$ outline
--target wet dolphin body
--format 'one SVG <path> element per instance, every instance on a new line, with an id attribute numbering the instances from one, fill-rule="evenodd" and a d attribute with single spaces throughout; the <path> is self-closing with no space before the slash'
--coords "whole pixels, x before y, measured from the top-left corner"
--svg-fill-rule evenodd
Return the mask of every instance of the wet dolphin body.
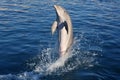
<path id="1" fill-rule="evenodd" d="M 69 15 L 66 10 L 62 7 L 57 5 L 54 5 L 54 6 L 56 13 L 57 17 L 53 24 L 51 28 L 52 32 L 53 35 L 57 28 L 59 39 L 59 52 L 62 57 L 67 51 L 68 51 L 71 46 L 73 42 L 73 37 L 72 24 L 71 19 Z"/>

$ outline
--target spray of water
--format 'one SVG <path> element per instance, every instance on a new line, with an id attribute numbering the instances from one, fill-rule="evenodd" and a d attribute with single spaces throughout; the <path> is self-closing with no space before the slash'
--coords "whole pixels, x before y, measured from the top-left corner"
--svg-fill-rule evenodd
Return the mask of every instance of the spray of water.
<path id="1" fill-rule="evenodd" d="M 56 49 L 54 48 L 47 48 L 42 50 L 40 54 L 35 57 L 36 58 L 30 59 L 32 60 L 28 62 L 29 65 L 32 69 L 32 71 L 28 72 L 21 73 L 16 75 L 8 74 L 10 75 L 4 75 L 0 76 L 0 79 L 5 80 L 13 79 L 16 80 L 40 80 L 41 76 L 54 75 L 54 74 L 57 75 L 61 75 L 63 73 L 71 71 L 75 69 L 81 68 L 84 67 L 84 68 L 93 66 L 95 64 L 93 63 L 95 60 L 95 53 L 92 53 L 83 49 L 82 51 L 83 45 L 83 43 L 81 44 L 82 41 L 85 41 L 82 33 L 80 36 L 79 34 L 79 40 L 77 36 L 74 40 L 74 41 L 73 45 L 71 49 L 65 56 L 61 57 L 59 57 Z"/>
<path id="2" fill-rule="evenodd" d="M 61 57 L 58 56 L 57 54 L 58 54 L 56 50 L 57 49 L 51 48 L 47 48 L 42 51 L 37 57 L 32 60 L 34 61 L 28 64 L 32 66 L 30 67 L 34 67 L 34 72 L 40 73 L 44 73 L 44 75 L 49 75 L 47 74 L 51 75 L 52 73 L 52 76 L 55 72 L 55 75 L 59 75 L 65 72 L 69 72 L 70 71 L 78 68 L 83 66 L 85 67 L 89 67 L 94 65 L 92 64 L 95 60 L 95 57 L 94 56 L 98 53 L 92 53 L 88 51 L 82 50 L 82 46 L 83 47 L 81 43 L 82 42 L 84 38 L 83 39 L 82 33 L 79 37 L 79 39 L 76 37 L 74 40 L 74 41 L 73 45 L 71 49 L 65 56 Z"/>

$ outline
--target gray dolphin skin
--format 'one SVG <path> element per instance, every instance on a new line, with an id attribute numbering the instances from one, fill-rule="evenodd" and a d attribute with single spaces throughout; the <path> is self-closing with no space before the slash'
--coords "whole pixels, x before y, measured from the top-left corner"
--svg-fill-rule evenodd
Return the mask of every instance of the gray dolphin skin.
<path id="1" fill-rule="evenodd" d="M 53 35 L 57 28 L 58 33 L 59 43 L 59 50 L 60 56 L 61 56 L 65 55 L 70 48 L 73 42 L 73 35 L 72 24 L 71 19 L 68 13 L 63 7 L 56 5 L 54 5 L 54 6 L 56 13 L 57 18 L 56 19 L 53 23 L 53 24 L 51 28 L 51 29 Z"/>

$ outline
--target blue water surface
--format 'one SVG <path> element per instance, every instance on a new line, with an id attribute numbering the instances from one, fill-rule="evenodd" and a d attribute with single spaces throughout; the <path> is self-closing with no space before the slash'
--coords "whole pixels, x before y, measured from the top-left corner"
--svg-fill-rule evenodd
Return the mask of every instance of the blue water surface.
<path id="1" fill-rule="evenodd" d="M 0 3 L 0 80 L 120 80 L 120 0 L 64 0 L 59 0 L 61 1 L 53 0 L 41 0 L 43 1 L 37 0 L 1 0 Z M 73 27 L 74 38 L 77 44 L 73 45 L 73 54 L 77 54 L 71 58 L 64 66 L 64 68 L 60 68 L 60 70 L 57 70 L 46 75 L 46 71 L 42 68 L 42 74 L 40 70 L 35 72 L 38 67 L 44 67 L 46 69 L 46 64 L 48 64 L 51 59 L 45 56 L 41 58 L 41 55 L 46 54 L 50 54 L 50 52 L 54 52 L 54 49 L 56 49 L 57 34 L 51 36 L 51 26 L 56 17 L 55 11 L 53 7 L 54 4 L 60 5 L 66 9 L 69 13 L 72 19 Z"/>

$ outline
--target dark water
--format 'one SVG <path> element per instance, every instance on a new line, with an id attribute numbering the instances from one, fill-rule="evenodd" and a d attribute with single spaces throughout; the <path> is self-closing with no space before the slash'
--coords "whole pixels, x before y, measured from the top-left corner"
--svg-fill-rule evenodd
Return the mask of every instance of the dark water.
<path id="1" fill-rule="evenodd" d="M 55 0 L 41 0 L 43 1 L 35 0 L 1 0 L 0 3 L 0 80 L 120 80 L 120 0 L 71 0 L 73 1 L 68 0 L 64 1 L 64 0 L 59 1 Z M 54 3 L 63 6 L 69 12 L 72 19 L 75 43 L 73 47 L 72 54 L 74 54 L 66 63 L 63 67 L 58 69 L 59 70 L 54 70 L 48 73 L 46 70 L 48 65 L 53 65 L 50 63 L 56 61 L 49 56 L 53 55 L 55 59 L 54 52 L 56 48 L 57 34 L 53 36 L 51 34 L 51 26 L 56 17 L 56 15 L 53 7 Z"/>

